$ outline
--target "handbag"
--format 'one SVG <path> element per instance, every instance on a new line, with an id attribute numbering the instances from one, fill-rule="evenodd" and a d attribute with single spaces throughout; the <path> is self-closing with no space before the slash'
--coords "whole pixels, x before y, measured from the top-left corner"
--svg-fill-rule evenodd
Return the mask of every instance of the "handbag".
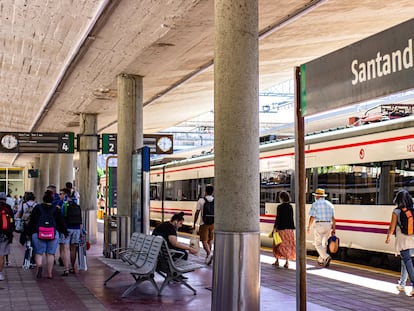
<path id="1" fill-rule="evenodd" d="M 273 233 L 273 236 L 274 242 L 276 246 L 282 243 L 282 240 L 278 231 L 277 231 Z"/>
<path id="2" fill-rule="evenodd" d="M 339 248 L 339 238 L 334 235 L 332 235 L 328 240 L 328 253 L 333 254 L 337 253 Z"/>
<path id="3" fill-rule="evenodd" d="M 15 232 L 19 233 L 23 233 L 24 229 L 24 223 L 21 218 L 15 218 Z"/>
<path id="4" fill-rule="evenodd" d="M 190 239 L 189 246 L 194 249 L 196 250 L 196 256 L 198 256 L 200 251 L 200 237 L 193 232 L 193 234 Z"/>
<path id="5" fill-rule="evenodd" d="M 53 227 L 49 227 L 39 226 L 38 231 L 38 238 L 42 240 L 54 240 L 55 236 L 55 228 Z"/>

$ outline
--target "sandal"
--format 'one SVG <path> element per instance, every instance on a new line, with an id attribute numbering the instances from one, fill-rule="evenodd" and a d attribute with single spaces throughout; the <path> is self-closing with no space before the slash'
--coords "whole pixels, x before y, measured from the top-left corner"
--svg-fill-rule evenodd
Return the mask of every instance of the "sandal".
<path id="1" fill-rule="evenodd" d="M 277 260 L 271 265 L 273 265 L 277 267 L 279 267 L 279 261 Z"/>
<path id="2" fill-rule="evenodd" d="M 66 270 L 60 275 L 65 277 L 69 275 L 69 270 Z"/>
<path id="3" fill-rule="evenodd" d="M 287 263 L 285 263 L 284 268 L 289 268 L 289 264 Z"/>

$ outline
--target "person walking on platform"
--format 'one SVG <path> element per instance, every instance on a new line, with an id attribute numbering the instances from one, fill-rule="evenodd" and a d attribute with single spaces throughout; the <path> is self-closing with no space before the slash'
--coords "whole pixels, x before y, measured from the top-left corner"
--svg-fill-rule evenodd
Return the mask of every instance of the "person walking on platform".
<path id="1" fill-rule="evenodd" d="M 173 256 L 174 260 L 177 259 L 181 259 L 188 260 L 188 255 L 187 250 L 192 254 L 196 254 L 197 250 L 187 245 L 180 243 L 177 238 L 177 231 L 182 225 L 184 221 L 184 212 L 180 212 L 173 215 L 170 221 L 163 222 L 154 228 L 152 235 L 158 236 L 162 236 L 167 243 L 169 248 L 177 251 Z"/>
<path id="2" fill-rule="evenodd" d="M 35 254 L 35 260 L 37 268 L 36 278 L 38 279 L 42 278 L 42 257 L 46 252 L 47 276 L 51 280 L 54 261 L 54 257 L 59 240 L 58 231 L 68 237 L 68 232 L 61 213 L 57 207 L 52 204 L 54 196 L 52 191 L 47 190 L 44 195 L 42 204 L 37 204 L 34 208 L 31 215 L 28 227 L 28 231 L 31 236 Z"/>
<path id="3" fill-rule="evenodd" d="M 193 228 L 196 229 L 196 224 L 198 220 L 199 215 L 201 212 L 201 217 L 200 221 L 199 232 L 200 238 L 202 242 L 204 250 L 206 251 L 206 255 L 205 264 L 210 265 L 213 258 L 213 251 L 212 249 L 214 237 L 214 196 L 213 198 L 214 187 L 211 185 L 207 185 L 205 191 L 206 195 L 198 200 L 194 220 Z"/>
<path id="4" fill-rule="evenodd" d="M 10 252 L 10 245 L 12 242 L 13 236 L 13 232 L 15 228 L 14 223 L 14 217 L 12 207 L 6 203 L 7 197 L 4 192 L 0 192 L 0 281 L 6 280 L 4 275 L 3 270 L 5 265 L 6 259 Z"/>
<path id="5" fill-rule="evenodd" d="M 326 195 L 324 189 L 319 188 L 312 194 L 315 198 L 315 201 L 312 205 L 309 212 L 309 220 L 307 228 L 308 235 L 310 233 L 310 229 L 313 224 L 314 226 L 314 239 L 315 247 L 319 255 L 318 260 L 318 264 L 325 267 L 329 266 L 331 260 L 331 256 L 327 252 L 327 243 L 329 236 L 335 234 L 336 222 L 334 215 L 334 207 L 332 203 L 325 199 Z"/>
<path id="6" fill-rule="evenodd" d="M 413 263 L 411 257 L 411 252 L 414 247 L 414 234 L 409 235 L 402 232 L 405 232 L 404 225 L 402 221 L 401 213 L 403 213 L 402 209 L 406 208 L 412 211 L 413 209 L 413 200 L 410 194 L 405 190 L 400 190 L 396 195 L 394 202 L 397 206 L 393 211 L 385 242 L 389 244 L 391 240 L 391 237 L 395 231 L 396 236 L 395 243 L 396 250 L 400 252 L 401 258 L 404 263 L 406 269 L 411 282 L 413 286 L 410 296 L 414 296 L 414 268 Z M 401 290 L 398 286 L 396 287 Z"/>
<path id="7" fill-rule="evenodd" d="M 286 258 L 285 268 L 289 268 L 289 260 L 296 260 L 296 247 L 294 231 L 295 227 L 293 217 L 293 206 L 289 203 L 291 200 L 289 193 L 285 191 L 281 191 L 279 195 L 279 201 L 282 203 L 277 206 L 277 213 L 274 224 L 273 233 L 278 231 L 282 241 L 280 244 L 276 245 L 273 239 L 273 254 L 276 259 L 275 263 L 272 265 L 279 266 L 279 258 Z"/>
<path id="8" fill-rule="evenodd" d="M 405 286 L 408 278 L 408 274 L 407 269 L 403 260 L 402 258 L 401 261 L 401 275 L 399 281 L 398 280 L 397 290 L 401 292 L 405 292 Z M 414 255 L 414 249 L 410 249 L 410 253 L 409 251 L 410 257 L 413 255 Z"/>
<path id="9" fill-rule="evenodd" d="M 71 273 L 76 273 L 76 266 L 77 250 L 82 236 L 82 232 L 83 226 L 80 206 L 76 202 L 72 200 L 71 189 L 64 188 L 60 190 L 59 194 L 62 200 L 58 204 L 58 208 L 59 208 L 69 232 L 69 236 L 60 235 L 59 243 L 60 245 L 60 251 L 63 262 L 65 268 L 62 276 L 67 276 Z"/>
<path id="10" fill-rule="evenodd" d="M 78 192 L 74 188 L 73 190 L 73 186 L 72 182 L 66 182 L 65 185 L 66 189 L 68 189 L 70 193 L 69 196 L 73 202 L 79 205 L 80 205 L 79 198 L 80 200 L 80 196 Z"/>

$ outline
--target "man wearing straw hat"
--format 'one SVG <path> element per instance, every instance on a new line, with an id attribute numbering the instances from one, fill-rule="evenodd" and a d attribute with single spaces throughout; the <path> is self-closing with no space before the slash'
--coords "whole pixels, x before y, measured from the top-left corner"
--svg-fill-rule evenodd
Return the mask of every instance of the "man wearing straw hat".
<path id="1" fill-rule="evenodd" d="M 319 255 L 318 260 L 318 264 L 325 267 L 329 266 L 331 260 L 331 256 L 327 253 L 326 248 L 327 243 L 329 236 L 335 234 L 335 230 L 336 222 L 334 216 L 334 207 L 332 203 L 325 199 L 326 195 L 324 189 L 319 188 L 312 194 L 315 198 L 315 201 L 312 205 L 309 212 L 309 216 L 310 216 L 308 225 L 307 232 L 310 233 L 310 228 L 314 223 L 314 237 L 315 247 Z"/>

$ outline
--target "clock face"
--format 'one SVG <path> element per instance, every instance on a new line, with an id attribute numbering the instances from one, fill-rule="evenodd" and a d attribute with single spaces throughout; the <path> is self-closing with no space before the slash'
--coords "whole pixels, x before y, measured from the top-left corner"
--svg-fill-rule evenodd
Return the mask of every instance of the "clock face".
<path id="1" fill-rule="evenodd" d="M 18 140 L 17 140 L 16 136 L 15 136 L 11 134 L 7 134 L 3 136 L 1 140 L 1 144 L 4 148 L 8 149 L 12 149 L 16 148 L 18 144 Z"/>
<path id="2" fill-rule="evenodd" d="M 165 152 L 169 151 L 172 147 L 172 140 L 168 137 L 162 137 L 158 140 L 157 144 L 161 151 Z"/>

